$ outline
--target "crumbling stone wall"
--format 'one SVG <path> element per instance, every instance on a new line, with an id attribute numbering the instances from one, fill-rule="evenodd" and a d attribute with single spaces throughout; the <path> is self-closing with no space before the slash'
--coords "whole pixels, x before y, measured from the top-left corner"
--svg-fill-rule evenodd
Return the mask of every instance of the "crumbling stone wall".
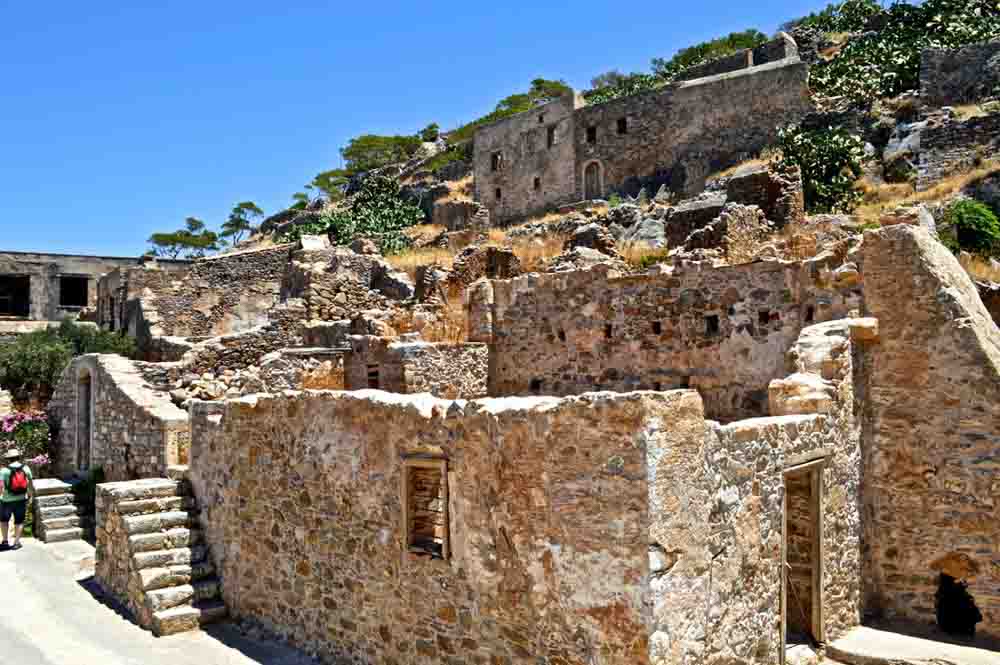
<path id="1" fill-rule="evenodd" d="M 726 182 L 727 201 L 760 207 L 767 219 L 773 223 L 776 229 L 781 229 L 788 225 L 802 222 L 805 218 L 804 194 L 800 169 L 794 166 L 785 173 L 773 167 L 767 167 L 735 175 Z"/>
<path id="2" fill-rule="evenodd" d="M 596 394 L 564 399 L 545 398 L 459 402 L 375 393 L 289 393 L 192 406 L 194 438 L 190 473 L 205 534 L 221 577 L 225 602 L 236 619 L 253 619 L 299 646 L 322 653 L 327 662 L 363 660 L 407 665 L 464 662 L 600 662 L 606 665 L 649 663 L 644 595 L 649 567 L 646 465 L 647 447 L 668 448 L 662 429 L 675 420 L 676 398 L 654 394 Z M 402 459 L 412 455 L 447 458 L 450 558 L 444 559 L 415 554 L 405 546 L 401 489 Z M 265 476 L 273 487 L 258 491 Z"/>
<path id="3" fill-rule="evenodd" d="M 786 33 L 781 32 L 775 39 L 752 49 L 742 49 L 730 55 L 715 59 L 686 69 L 677 80 L 692 80 L 737 71 L 786 59 L 798 57 L 798 48 L 793 38 Z"/>
<path id="4" fill-rule="evenodd" d="M 920 227 L 897 225 L 866 233 L 862 250 L 866 308 L 879 324 L 879 340 L 866 355 L 868 425 L 866 431 L 865 537 L 870 569 L 864 580 L 869 612 L 930 624 L 935 621 L 934 599 L 941 570 L 969 582 L 969 590 L 984 617 L 978 633 L 1000 638 L 1000 555 L 994 546 L 1000 539 L 1000 523 L 996 518 L 996 506 L 1000 504 L 1000 484 L 997 480 L 997 452 L 1000 448 L 1000 333 L 976 292 L 976 287 L 952 254 Z"/>
<path id="5" fill-rule="evenodd" d="M 435 396 L 450 399 L 471 399 L 487 396 L 489 353 L 488 345 L 475 343 L 430 343 L 417 340 L 409 341 L 357 335 L 351 337 L 351 351 L 345 358 L 345 389 L 352 390 L 374 388 L 402 394 L 429 393 Z"/>
<path id="6" fill-rule="evenodd" d="M 994 113 L 988 116 L 972 118 L 963 122 L 940 118 L 936 119 L 921 132 L 917 185 L 918 190 L 928 189 L 939 181 L 956 173 L 967 170 L 981 164 L 1000 149 L 1000 113 Z"/>
<path id="7" fill-rule="evenodd" d="M 845 316 L 859 304 L 859 285 L 827 283 L 822 277 L 824 265 L 761 262 L 713 269 L 700 264 L 682 265 L 671 271 L 626 277 L 598 268 L 593 270 L 526 276 L 475 287 L 469 291 L 470 340 L 491 343 L 490 395 L 576 394 L 593 390 L 617 390 L 695 388 L 702 394 L 709 417 L 728 420 L 767 414 L 767 384 L 784 375 L 784 355 L 806 324 Z"/>
<path id="8" fill-rule="evenodd" d="M 934 48 L 924 49 L 921 54 L 921 98 L 931 105 L 940 106 L 972 102 L 1000 95 L 1000 39 L 952 50 Z"/>
<path id="9" fill-rule="evenodd" d="M 71 475 L 81 469 L 81 459 L 87 468 L 102 467 L 108 482 L 166 475 L 167 466 L 186 463 L 190 438 L 188 415 L 173 404 L 167 394 L 154 390 L 133 362 L 120 356 L 92 354 L 75 358 L 63 373 L 47 409 L 50 422 L 54 426 L 55 476 Z M 85 381 L 89 383 L 90 403 L 86 401 Z"/>

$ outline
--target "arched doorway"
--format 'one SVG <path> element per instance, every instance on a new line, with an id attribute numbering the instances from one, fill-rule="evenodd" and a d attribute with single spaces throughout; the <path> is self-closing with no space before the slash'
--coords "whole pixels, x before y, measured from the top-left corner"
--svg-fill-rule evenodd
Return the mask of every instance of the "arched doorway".
<path id="1" fill-rule="evenodd" d="M 600 198 L 603 194 L 603 189 L 601 185 L 601 172 L 599 162 L 591 162 L 585 167 L 584 176 L 584 186 L 585 194 L 584 198 L 587 200 L 592 200 Z"/>
<path id="2" fill-rule="evenodd" d="M 77 416 L 76 469 L 82 471 L 90 470 L 91 462 L 93 384 L 90 372 L 86 370 L 80 374 L 77 393 Z"/>

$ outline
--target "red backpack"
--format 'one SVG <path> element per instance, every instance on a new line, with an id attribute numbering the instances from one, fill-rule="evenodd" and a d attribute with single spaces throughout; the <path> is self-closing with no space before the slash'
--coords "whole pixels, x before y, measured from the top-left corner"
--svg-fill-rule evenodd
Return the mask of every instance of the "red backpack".
<path id="1" fill-rule="evenodd" d="M 7 486 L 8 493 L 12 495 L 23 495 L 27 493 L 29 484 L 28 476 L 23 465 L 16 467 L 8 467 L 10 474 Z"/>

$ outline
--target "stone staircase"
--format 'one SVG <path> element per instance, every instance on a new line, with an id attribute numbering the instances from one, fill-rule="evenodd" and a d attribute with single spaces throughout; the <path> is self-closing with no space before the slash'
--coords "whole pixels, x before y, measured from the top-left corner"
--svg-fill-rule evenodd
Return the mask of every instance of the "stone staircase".
<path id="1" fill-rule="evenodd" d="M 39 479 L 32 482 L 34 492 L 32 503 L 34 537 L 43 542 L 52 543 L 89 538 L 93 538 L 93 516 L 88 514 L 86 509 L 76 503 L 76 498 L 73 492 L 73 484 L 56 479 Z"/>
<path id="2" fill-rule="evenodd" d="M 197 511 L 193 498 L 187 495 L 186 482 L 166 479 L 152 479 L 100 485 L 98 490 L 99 516 L 97 577 L 102 586 L 127 602 L 140 624 L 161 636 L 192 630 L 225 617 L 227 610 L 221 598 L 220 583 L 197 525 Z"/>

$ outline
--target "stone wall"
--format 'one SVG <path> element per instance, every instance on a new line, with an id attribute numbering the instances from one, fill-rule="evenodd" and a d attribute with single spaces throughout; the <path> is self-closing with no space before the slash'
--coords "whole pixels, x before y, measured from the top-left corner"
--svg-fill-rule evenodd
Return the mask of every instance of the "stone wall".
<path id="1" fill-rule="evenodd" d="M 786 59 L 798 57 L 798 48 L 793 38 L 785 33 L 779 33 L 778 37 L 766 43 L 752 49 L 742 49 L 730 55 L 712 60 L 702 64 L 693 66 L 683 71 L 678 80 L 684 81 L 713 76 L 745 69 Z"/>
<path id="2" fill-rule="evenodd" d="M 102 467 L 109 482 L 166 475 L 167 466 L 186 463 L 190 436 L 188 415 L 173 404 L 167 394 L 153 389 L 135 363 L 120 356 L 91 354 L 75 358 L 63 373 L 47 409 L 50 422 L 54 429 L 55 476 L 67 476 L 89 468 Z"/>
<path id="3" fill-rule="evenodd" d="M 921 54 L 921 98 L 933 106 L 940 106 L 967 103 L 993 97 L 1000 96 L 1000 39 L 953 50 L 943 49 L 924 49 Z"/>
<path id="4" fill-rule="evenodd" d="M 648 664 L 646 591 L 648 567 L 646 448 L 667 449 L 661 428 L 674 421 L 679 394 L 596 394 L 564 399 L 545 398 L 447 402 L 428 397 L 371 393 L 289 393 L 193 406 L 192 484 L 201 510 L 202 524 L 221 577 L 225 602 L 236 619 L 252 619 L 297 645 L 324 655 L 326 662 L 467 663 L 563 663 Z M 446 458 L 449 555 L 446 559 L 413 552 L 406 544 L 401 487 L 404 458 Z M 259 491 L 262 477 L 272 484 L 267 492 Z"/>
<path id="5" fill-rule="evenodd" d="M 429 393 L 437 397 L 452 399 L 471 399 L 487 396 L 489 350 L 487 344 L 467 343 L 431 343 L 420 341 L 397 341 L 375 337 L 358 335 L 350 337 L 351 351 L 345 358 L 345 389 L 352 390 L 374 388 L 402 394 Z"/>
<path id="6" fill-rule="evenodd" d="M 686 195 L 696 194 L 703 189 L 706 176 L 738 162 L 742 155 L 756 152 L 775 142 L 778 127 L 800 120 L 811 108 L 807 87 L 808 67 L 795 58 L 713 77 L 684 82 L 667 88 L 584 108 L 575 114 L 576 190 L 579 198 L 596 198 L 586 191 L 586 171 L 594 163 L 599 172 L 599 197 L 616 190 L 634 196 L 642 186 L 654 193 L 664 184 L 674 191 Z M 624 119 L 626 132 L 622 133 L 618 123 Z M 593 143 L 588 131 L 597 131 Z"/>
<path id="7" fill-rule="evenodd" d="M 491 282 L 492 287 L 476 285 L 469 293 L 470 340 L 491 343 L 490 395 L 575 394 L 592 390 L 616 390 L 695 388 L 703 395 L 709 417 L 726 420 L 767 414 L 767 383 L 784 375 L 785 355 L 803 327 L 814 322 L 843 317 L 861 304 L 857 283 L 840 286 L 821 277 L 840 264 L 761 262 L 715 269 L 701 264 L 682 265 L 671 271 L 624 277 L 600 268 L 588 271 L 523 276 L 512 280 Z"/>
<path id="8" fill-rule="evenodd" d="M 574 112 L 580 102 L 572 95 L 538 107 L 532 110 L 485 126 L 477 130 L 474 139 L 474 167 L 476 200 L 489 210 L 491 220 L 500 222 L 542 211 L 548 207 L 578 201 L 577 189 L 574 179 Z"/>
<path id="9" fill-rule="evenodd" d="M 963 122 L 937 118 L 920 133 L 920 151 L 917 184 L 918 191 L 928 189 L 941 180 L 962 171 L 968 170 L 981 164 L 1000 149 L 1000 113 L 994 113 L 988 116 L 972 118 Z"/>
<path id="10" fill-rule="evenodd" d="M 866 308 L 879 322 L 880 340 L 868 354 L 866 409 L 870 412 L 866 438 L 865 537 L 871 569 L 865 580 L 869 611 L 890 617 L 933 624 L 939 571 L 969 582 L 969 590 L 984 617 L 978 633 L 1000 638 L 1000 555 L 995 546 L 1000 539 L 1000 522 L 996 519 L 1000 496 L 998 452 L 1000 448 L 1000 332 L 981 302 L 975 286 L 951 253 L 921 228 L 899 225 L 864 234 L 863 257 Z"/>

